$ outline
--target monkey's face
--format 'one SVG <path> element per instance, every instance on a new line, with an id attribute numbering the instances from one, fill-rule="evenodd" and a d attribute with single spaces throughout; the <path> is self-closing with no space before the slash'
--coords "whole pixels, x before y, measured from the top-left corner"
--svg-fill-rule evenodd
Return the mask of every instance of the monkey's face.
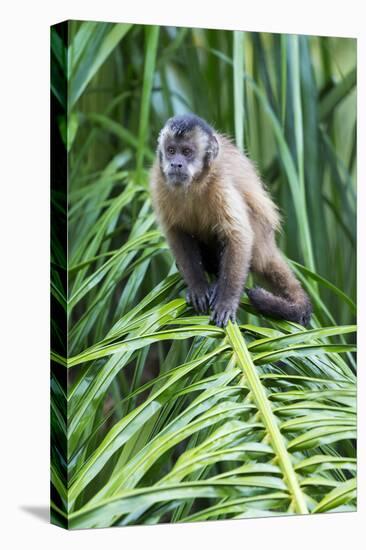
<path id="1" fill-rule="evenodd" d="M 195 165 L 197 158 L 197 153 L 193 142 L 189 140 L 167 139 L 162 152 L 161 166 L 167 182 L 168 183 L 174 186 L 189 185 L 191 182 L 196 172 Z"/>
<path id="2" fill-rule="evenodd" d="M 185 189 L 190 186 L 193 182 L 199 182 L 203 176 L 209 169 L 211 163 L 217 154 L 218 150 L 218 144 L 216 139 L 212 133 L 210 134 L 198 126 L 184 127 L 184 131 L 182 131 L 182 122 L 178 128 L 172 121 L 168 121 L 159 136 L 158 149 L 160 167 L 165 180 L 168 185 L 175 188 L 181 188 Z"/>

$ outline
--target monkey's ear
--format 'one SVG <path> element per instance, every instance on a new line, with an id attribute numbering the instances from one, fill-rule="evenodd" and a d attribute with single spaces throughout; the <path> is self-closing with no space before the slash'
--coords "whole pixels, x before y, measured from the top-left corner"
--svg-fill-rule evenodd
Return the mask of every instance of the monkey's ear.
<path id="1" fill-rule="evenodd" d="M 157 141 L 157 145 L 158 149 L 161 148 L 163 142 L 164 136 L 164 132 L 165 128 L 164 128 L 162 129 L 161 129 L 158 135 Z"/>
<path id="2" fill-rule="evenodd" d="M 210 140 L 209 149 L 208 147 L 209 159 L 210 161 L 214 160 L 217 156 L 219 151 L 219 145 L 217 140 L 215 136 L 213 135 Z"/>

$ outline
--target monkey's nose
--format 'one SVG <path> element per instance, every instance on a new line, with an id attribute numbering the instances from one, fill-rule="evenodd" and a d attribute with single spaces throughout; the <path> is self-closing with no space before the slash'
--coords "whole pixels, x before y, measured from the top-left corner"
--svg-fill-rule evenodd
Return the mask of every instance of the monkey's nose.
<path id="1" fill-rule="evenodd" d="M 173 163 L 172 161 L 171 166 L 173 168 L 177 168 L 181 169 L 182 168 L 182 164 L 180 163 Z"/>

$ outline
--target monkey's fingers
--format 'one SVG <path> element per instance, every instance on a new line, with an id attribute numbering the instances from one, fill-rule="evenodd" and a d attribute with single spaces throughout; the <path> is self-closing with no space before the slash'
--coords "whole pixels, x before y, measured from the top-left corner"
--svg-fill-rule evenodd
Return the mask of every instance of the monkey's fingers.
<path id="1" fill-rule="evenodd" d="M 208 307 L 209 293 L 208 289 L 201 292 L 196 292 L 193 290 L 187 290 L 186 295 L 186 300 L 188 304 L 192 305 L 197 313 L 207 313 Z"/>
<path id="2" fill-rule="evenodd" d="M 200 300 L 197 296 L 193 296 L 192 299 L 192 303 L 194 308 L 197 313 L 202 313 L 202 308 L 200 304 Z"/>
<path id="3" fill-rule="evenodd" d="M 222 307 L 224 308 L 220 308 L 214 309 L 211 315 L 211 320 L 219 327 L 224 328 L 227 324 L 230 319 L 234 324 L 236 321 L 236 313 L 235 308 L 229 307 L 228 308 Z"/>
<path id="4" fill-rule="evenodd" d="M 210 296 L 211 294 L 209 286 L 205 291 L 203 297 L 202 296 L 202 301 L 204 309 L 204 313 L 207 313 L 210 306 Z"/>
<path id="5" fill-rule="evenodd" d="M 215 304 L 217 299 L 218 293 L 218 284 L 216 283 L 214 283 L 210 286 L 209 291 L 209 306 L 212 308 Z"/>
<path id="6" fill-rule="evenodd" d="M 221 328 L 224 328 L 225 324 L 225 314 L 223 313 L 214 313 L 211 317 L 212 321 L 216 324 L 215 325 Z"/>
<path id="7" fill-rule="evenodd" d="M 198 298 L 198 303 L 199 309 L 201 313 L 206 313 L 208 308 L 208 304 L 206 298 L 207 297 L 202 297 Z"/>
<path id="8" fill-rule="evenodd" d="M 187 304 L 192 306 L 196 312 L 200 313 L 200 308 L 198 303 L 197 298 L 195 294 L 189 290 L 187 290 L 186 293 L 186 300 Z"/>

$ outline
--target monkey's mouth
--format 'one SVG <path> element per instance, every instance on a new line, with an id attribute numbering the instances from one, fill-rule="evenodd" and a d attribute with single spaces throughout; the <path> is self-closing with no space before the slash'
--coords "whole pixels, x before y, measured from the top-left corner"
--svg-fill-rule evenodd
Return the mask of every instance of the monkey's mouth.
<path id="1" fill-rule="evenodd" d="M 189 180 L 188 174 L 180 172 L 170 171 L 172 172 L 168 172 L 167 176 L 168 176 L 169 183 L 176 185 L 185 183 Z"/>

